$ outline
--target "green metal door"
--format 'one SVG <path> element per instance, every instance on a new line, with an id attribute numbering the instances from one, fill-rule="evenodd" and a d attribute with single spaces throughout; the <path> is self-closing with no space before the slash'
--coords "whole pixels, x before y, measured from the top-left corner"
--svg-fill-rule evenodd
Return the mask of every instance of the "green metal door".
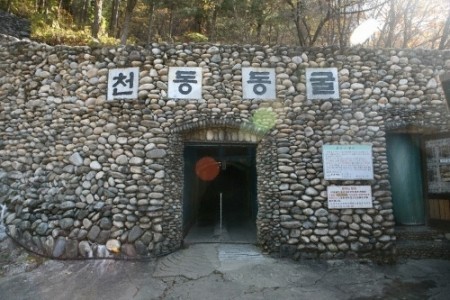
<path id="1" fill-rule="evenodd" d="M 420 140 L 418 136 L 407 134 L 388 134 L 387 139 L 387 150 L 390 179 L 394 209 L 394 214 L 397 225 L 419 225 L 425 223 L 425 209 L 423 193 L 422 168 L 420 149 Z"/>

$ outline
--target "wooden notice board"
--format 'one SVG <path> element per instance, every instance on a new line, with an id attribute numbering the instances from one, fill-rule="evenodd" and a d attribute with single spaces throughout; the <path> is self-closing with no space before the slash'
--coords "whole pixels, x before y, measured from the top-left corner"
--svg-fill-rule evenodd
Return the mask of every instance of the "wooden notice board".
<path id="1" fill-rule="evenodd" d="M 450 221 L 450 200 L 448 199 L 429 199 L 429 211 L 430 219 L 435 220 Z"/>

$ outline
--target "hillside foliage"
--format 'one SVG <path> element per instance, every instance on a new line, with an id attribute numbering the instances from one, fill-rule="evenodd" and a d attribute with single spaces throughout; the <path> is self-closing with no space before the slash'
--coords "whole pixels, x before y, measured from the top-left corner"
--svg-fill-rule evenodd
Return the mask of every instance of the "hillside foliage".
<path id="1" fill-rule="evenodd" d="M 296 45 L 304 47 L 327 46 L 347 47 L 351 45 L 351 35 L 359 25 L 372 19 L 372 29 L 366 30 L 361 27 L 359 31 L 369 34 L 357 43 L 367 47 L 407 48 L 450 49 L 450 1 L 446 0 L 256 0 L 64 0 L 0 0 L 0 9 L 32 20 L 32 39 L 52 44 L 82 45 L 95 43 L 102 44 L 144 44 L 154 42 L 209 42 L 227 44 L 275 44 Z M 374 32 L 371 36 L 368 31 Z"/>

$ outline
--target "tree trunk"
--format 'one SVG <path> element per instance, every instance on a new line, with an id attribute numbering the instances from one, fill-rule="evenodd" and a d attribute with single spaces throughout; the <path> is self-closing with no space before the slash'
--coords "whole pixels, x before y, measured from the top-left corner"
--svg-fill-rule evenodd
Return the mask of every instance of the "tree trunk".
<path id="1" fill-rule="evenodd" d="M 392 1 L 389 13 L 388 24 L 388 32 L 384 47 L 389 48 L 393 47 L 395 28 L 397 21 L 396 8 L 394 2 L 395 1 Z"/>
<path id="2" fill-rule="evenodd" d="M 57 15 L 57 19 L 60 20 L 62 7 L 63 7 L 63 0 L 60 0 L 59 2 Z"/>
<path id="3" fill-rule="evenodd" d="M 42 13 L 44 12 L 46 4 L 45 6 L 45 0 L 37 0 L 36 4 L 36 8 L 37 12 Z"/>
<path id="4" fill-rule="evenodd" d="M 272 43 L 272 24 L 271 22 L 269 26 L 268 37 L 268 44 L 271 45 Z"/>
<path id="5" fill-rule="evenodd" d="M 154 15 L 155 5 L 154 1 L 149 1 L 148 14 L 148 24 L 147 39 L 147 43 L 149 43 L 152 41 L 153 35 L 152 27 L 153 25 L 153 21 Z"/>
<path id="6" fill-rule="evenodd" d="M 131 22 L 131 15 L 130 13 L 126 13 L 123 25 L 122 32 L 120 40 L 120 42 L 122 45 L 126 45 L 127 38 L 128 38 L 130 22 Z"/>
<path id="7" fill-rule="evenodd" d="M 173 18 L 174 10 L 175 9 L 171 8 L 169 14 L 169 28 L 168 37 L 170 41 L 172 41 L 173 27 Z"/>
<path id="8" fill-rule="evenodd" d="M 125 14 L 125 18 L 122 31 L 121 38 L 121 44 L 124 45 L 125 45 L 128 37 L 130 24 L 131 22 L 132 17 L 132 13 L 137 2 L 137 0 L 127 0 L 127 2 Z"/>
<path id="9" fill-rule="evenodd" d="M 306 46 L 305 32 L 305 28 L 303 27 L 302 22 L 301 0 L 297 0 L 295 3 L 291 1 L 287 1 L 287 2 L 291 7 L 294 12 L 294 22 L 296 27 L 296 31 L 299 42 L 299 46 Z"/>
<path id="10" fill-rule="evenodd" d="M 261 35 L 263 24 L 262 20 L 258 20 L 257 22 L 256 29 L 256 43 L 259 44 L 261 43 Z"/>
<path id="11" fill-rule="evenodd" d="M 94 8 L 94 20 L 92 26 L 92 37 L 96 39 L 98 38 L 98 33 L 99 35 L 102 19 L 102 12 L 103 0 L 95 0 L 94 3 L 95 7 Z"/>
<path id="12" fill-rule="evenodd" d="M 446 21 L 441 39 L 439 45 L 439 50 L 441 50 L 445 49 L 448 45 L 449 38 L 450 34 L 450 9 L 446 20 Z"/>
<path id="13" fill-rule="evenodd" d="M 73 1 L 70 5 L 68 10 L 72 15 L 76 25 L 77 25 L 78 27 L 81 22 L 81 6 L 80 1 Z"/>
<path id="14" fill-rule="evenodd" d="M 336 18 L 338 19 L 339 25 L 339 47 L 343 48 L 348 46 L 349 41 L 349 25 L 352 23 L 354 15 L 352 14 L 346 15 L 347 11 L 347 6 L 343 5 L 341 1 L 339 1 L 339 7 L 342 7 L 341 12 L 336 14 Z"/>
<path id="15" fill-rule="evenodd" d="M 89 8 L 89 0 L 83 0 L 83 3 L 81 15 L 81 24 L 79 25 L 84 25 L 86 24 L 88 20 Z"/>
<path id="16" fill-rule="evenodd" d="M 300 15 L 300 9 L 298 9 L 296 13 L 295 19 L 295 23 L 297 31 L 298 41 L 299 39 L 299 45 L 303 47 L 304 46 L 306 46 L 306 41 L 304 33 L 304 29 L 302 28 L 302 24 Z"/>
<path id="17" fill-rule="evenodd" d="M 216 34 L 217 20 L 219 7 L 215 7 L 213 14 L 212 19 L 210 23 L 209 35 L 210 41 L 214 41 L 216 38 Z"/>
<path id="18" fill-rule="evenodd" d="M 408 1 L 407 5 L 403 13 L 403 24 L 404 22 L 403 35 L 402 48 L 407 48 L 409 42 L 411 38 L 411 34 L 413 23 L 412 25 L 412 20 L 411 20 L 415 13 L 415 8 L 417 4 L 417 0 L 413 2 L 412 1 Z"/>
<path id="19" fill-rule="evenodd" d="M 7 1 L 6 12 L 10 13 L 11 11 L 12 0 L 9 0 Z"/>
<path id="20" fill-rule="evenodd" d="M 118 22 L 119 9 L 120 5 L 120 0 L 114 0 L 112 1 L 111 16 L 108 30 L 109 36 L 116 37 L 117 26 Z"/>
<path id="21" fill-rule="evenodd" d="M 201 34 L 206 34 L 207 29 L 207 12 L 200 8 L 199 8 L 196 13 L 194 17 L 195 21 L 196 28 L 193 30 Z"/>
<path id="22" fill-rule="evenodd" d="M 306 21 L 303 11 L 305 10 L 303 1 L 301 0 L 297 0 L 294 8 L 295 12 L 295 17 L 294 17 L 296 28 L 298 38 L 299 42 L 299 46 L 305 47 L 306 46 L 311 46 L 310 29 L 307 22 Z"/>

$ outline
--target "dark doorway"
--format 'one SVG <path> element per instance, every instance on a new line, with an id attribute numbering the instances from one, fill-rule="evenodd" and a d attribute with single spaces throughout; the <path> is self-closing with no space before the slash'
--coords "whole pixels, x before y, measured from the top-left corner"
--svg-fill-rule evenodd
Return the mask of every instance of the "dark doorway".
<path id="1" fill-rule="evenodd" d="M 184 153 L 185 168 L 184 173 L 183 221 L 185 241 L 190 242 L 256 242 L 256 227 L 255 223 L 257 211 L 256 192 L 256 164 L 255 159 L 256 145 L 223 145 L 193 144 L 185 146 Z M 211 180 L 203 180 L 196 174 L 196 163 L 204 157 L 212 157 L 218 165 L 219 171 L 216 177 Z"/>

